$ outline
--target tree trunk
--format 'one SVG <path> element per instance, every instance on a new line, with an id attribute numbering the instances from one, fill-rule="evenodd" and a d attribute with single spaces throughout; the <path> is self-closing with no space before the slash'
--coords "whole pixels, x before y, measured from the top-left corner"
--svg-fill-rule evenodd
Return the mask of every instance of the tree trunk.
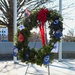
<path id="1" fill-rule="evenodd" d="M 13 27 L 8 27 L 8 40 L 9 42 L 13 42 Z"/>

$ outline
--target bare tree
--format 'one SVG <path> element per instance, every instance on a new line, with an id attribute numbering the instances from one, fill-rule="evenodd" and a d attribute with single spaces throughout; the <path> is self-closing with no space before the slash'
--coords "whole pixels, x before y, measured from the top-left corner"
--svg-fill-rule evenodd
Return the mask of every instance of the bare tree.
<path id="1" fill-rule="evenodd" d="M 12 35 L 13 29 L 13 0 L 0 0 L 0 11 L 2 12 L 2 16 L 0 16 L 0 24 L 2 25 L 6 25 L 8 28 L 9 36 L 8 34 L 9 41 L 12 41 L 13 39 L 12 40 L 13 34 Z"/>
<path id="2" fill-rule="evenodd" d="M 69 30 L 67 36 L 66 34 L 63 38 L 63 41 L 70 42 L 75 42 L 74 30 L 73 32 L 73 30 Z"/>
<path id="3" fill-rule="evenodd" d="M 40 35 L 34 32 L 32 32 L 31 35 L 28 40 L 31 42 L 37 42 L 41 41 Z"/>
<path id="4" fill-rule="evenodd" d="M 0 10 L 2 12 L 2 16 L 0 16 L 0 25 L 6 25 L 8 27 L 8 39 L 9 41 L 13 41 L 13 0 L 0 0 Z M 19 21 L 21 21 L 22 18 L 23 17 L 24 10 L 22 10 L 23 7 L 25 7 L 25 10 L 26 8 L 31 8 L 32 5 L 34 5 L 36 7 L 30 10 L 32 10 L 39 6 L 42 4 L 46 3 L 46 1 L 48 1 L 48 0 L 40 0 L 40 2 L 37 1 L 36 0 L 34 1 L 34 0 L 18 0 L 17 7 L 18 9 L 17 9 L 17 12 L 18 12 L 18 19 L 17 20 L 19 24 Z M 34 3 L 34 4 L 31 4 Z M 40 3 L 41 2 L 41 3 Z"/>

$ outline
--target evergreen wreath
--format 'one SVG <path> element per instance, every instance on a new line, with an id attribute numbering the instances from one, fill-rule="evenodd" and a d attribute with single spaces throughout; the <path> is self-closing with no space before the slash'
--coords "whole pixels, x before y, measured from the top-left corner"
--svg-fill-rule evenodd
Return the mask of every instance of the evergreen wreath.
<path id="1" fill-rule="evenodd" d="M 60 41 L 60 37 L 62 36 L 63 26 L 62 20 L 63 20 L 61 15 L 59 14 L 57 10 L 49 10 L 45 8 L 40 8 L 42 9 L 37 9 L 31 12 L 30 11 L 30 16 L 26 17 L 24 17 L 23 22 L 24 27 L 21 31 L 19 28 L 16 36 L 18 38 L 15 40 L 16 42 L 15 44 L 18 49 L 18 54 L 19 60 L 20 58 L 22 62 L 30 63 L 40 65 L 42 65 L 44 61 L 44 58 L 45 56 L 50 54 L 50 61 L 51 63 L 54 58 L 55 54 L 56 53 L 52 53 L 51 51 L 54 47 L 54 44 L 58 41 Z M 49 31 L 50 39 L 50 40 L 48 44 L 46 44 L 40 49 L 39 50 L 34 48 L 30 48 L 28 45 L 29 42 L 28 39 L 31 35 L 30 30 L 32 30 L 33 27 L 38 27 L 41 22 L 42 21 L 47 22 L 48 20 L 49 25 L 50 33 Z M 39 16 L 38 18 L 38 14 L 39 12 Z"/>

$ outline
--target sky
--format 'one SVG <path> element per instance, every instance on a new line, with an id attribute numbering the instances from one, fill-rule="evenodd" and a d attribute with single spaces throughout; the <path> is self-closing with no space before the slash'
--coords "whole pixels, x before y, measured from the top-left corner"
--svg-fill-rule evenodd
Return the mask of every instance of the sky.
<path id="1" fill-rule="evenodd" d="M 63 4 L 65 4 L 66 7 L 67 7 L 67 9 L 64 9 L 65 8 L 64 6 L 62 6 L 62 9 L 64 9 L 64 10 L 62 10 L 62 16 L 63 16 L 64 20 L 63 20 L 63 27 L 65 28 L 63 32 L 63 34 L 67 34 L 69 30 L 71 31 L 74 32 L 74 36 L 75 36 L 75 10 L 74 10 L 75 9 L 75 0 L 68 0 L 68 1 L 65 0 L 63 3 Z M 68 6 L 66 6 L 67 4 Z M 64 2 L 65 2 L 65 3 Z M 66 4 L 65 3 L 66 3 Z M 74 4 L 73 3 L 74 3 Z"/>

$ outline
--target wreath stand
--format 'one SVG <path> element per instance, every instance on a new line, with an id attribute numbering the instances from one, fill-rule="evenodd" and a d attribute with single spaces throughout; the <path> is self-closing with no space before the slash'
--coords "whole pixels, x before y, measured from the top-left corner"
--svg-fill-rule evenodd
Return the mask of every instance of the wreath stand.
<path id="1" fill-rule="evenodd" d="M 29 63 L 27 64 L 27 68 L 26 68 L 25 75 L 27 75 L 27 74 L 33 74 L 33 73 L 29 73 L 27 72 L 29 67 Z M 49 64 L 47 66 L 48 67 L 48 75 L 50 75 L 50 65 Z M 35 48 L 37 41 L 38 37 L 37 37 L 34 47 Z M 46 34 L 46 40 L 47 40 L 47 34 Z M 45 26 L 45 29 L 46 29 L 46 26 Z M 41 75 L 40 73 L 39 75 Z M 46 33 L 47 33 L 47 32 Z M 46 43 L 47 43 L 47 42 Z M 34 74 L 35 75 L 35 74 Z M 37 74 L 38 75 L 38 74 Z"/>
<path id="2" fill-rule="evenodd" d="M 25 73 L 25 75 L 29 74 L 33 74 L 33 73 L 29 73 L 27 72 L 29 67 L 29 63 L 28 62 L 27 67 Z M 50 65 L 48 64 L 47 68 L 48 66 L 48 75 L 50 75 Z M 42 74 L 38 74 L 36 75 L 41 75 Z M 34 74 L 35 75 L 37 74 Z"/>

